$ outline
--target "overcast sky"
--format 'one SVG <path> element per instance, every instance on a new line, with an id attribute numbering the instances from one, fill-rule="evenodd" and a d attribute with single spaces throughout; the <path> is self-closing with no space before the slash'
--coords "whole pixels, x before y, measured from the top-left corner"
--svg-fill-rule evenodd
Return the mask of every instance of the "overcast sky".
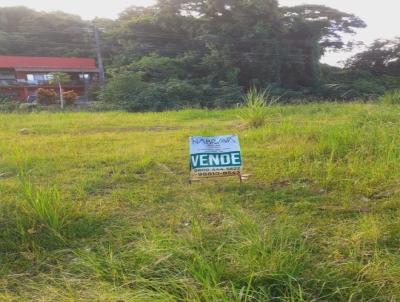
<path id="1" fill-rule="evenodd" d="M 374 39 L 381 38 L 392 38 L 396 36 L 400 36 L 400 0 L 382 0 L 378 1 L 374 0 L 280 0 L 280 5 L 297 5 L 305 3 L 326 5 L 346 12 L 353 13 L 362 18 L 368 25 L 368 29 L 359 30 L 356 39 L 370 44 Z M 59 10 L 70 13 L 79 15 L 86 19 L 92 19 L 96 17 L 116 18 L 121 11 L 125 8 L 132 5 L 150 5 L 155 2 L 151 0 L 127 0 L 97 1 L 99 2 L 80 0 L 0 0 L 0 6 L 14 6 L 23 5 L 37 10 L 50 11 Z M 328 54 L 323 61 L 334 64 L 350 55 L 342 52 L 341 54 Z"/>

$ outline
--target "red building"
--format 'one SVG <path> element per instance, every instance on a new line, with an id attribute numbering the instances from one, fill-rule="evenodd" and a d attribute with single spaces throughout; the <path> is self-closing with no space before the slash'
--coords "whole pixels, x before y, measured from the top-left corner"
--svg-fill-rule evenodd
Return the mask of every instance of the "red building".
<path id="1" fill-rule="evenodd" d="M 29 95 L 35 95 L 38 88 L 55 89 L 55 86 L 50 84 L 51 80 L 51 73 L 56 72 L 61 72 L 70 74 L 71 82 L 63 85 L 64 91 L 73 90 L 80 96 L 84 95 L 86 89 L 93 81 L 97 81 L 98 77 L 98 70 L 94 59 L 90 58 L 49 57 L 6 56 L 0 56 L 0 94 L 5 94 L 11 96 L 17 100 L 26 101 Z"/>

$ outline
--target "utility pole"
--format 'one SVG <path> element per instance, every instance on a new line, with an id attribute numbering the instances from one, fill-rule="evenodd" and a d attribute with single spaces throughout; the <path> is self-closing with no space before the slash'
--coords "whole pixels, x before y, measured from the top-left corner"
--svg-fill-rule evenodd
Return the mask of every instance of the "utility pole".
<path id="1" fill-rule="evenodd" d="M 99 81 L 101 86 L 103 86 L 105 83 L 105 75 L 103 61 L 101 50 L 101 47 L 99 33 L 98 29 L 94 23 L 94 30 L 95 46 L 97 58 L 98 65 L 99 71 Z"/>

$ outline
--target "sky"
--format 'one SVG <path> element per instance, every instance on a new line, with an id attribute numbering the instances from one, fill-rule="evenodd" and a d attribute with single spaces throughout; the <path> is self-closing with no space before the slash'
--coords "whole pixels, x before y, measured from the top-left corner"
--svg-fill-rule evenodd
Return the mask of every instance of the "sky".
<path id="1" fill-rule="evenodd" d="M 354 39 L 368 44 L 379 38 L 393 38 L 400 35 L 400 18 L 398 17 L 400 9 L 400 0 L 382 0 L 378 1 L 374 0 L 279 0 L 280 4 L 290 6 L 304 4 L 304 3 L 325 5 L 350 13 L 354 13 L 366 22 L 368 26 L 366 29 L 360 29 Z M 117 0 L 107 1 L 105 0 L 96 2 L 92 1 L 76 0 L 0 0 L 0 6 L 25 6 L 42 11 L 51 11 L 60 10 L 69 13 L 79 15 L 84 19 L 90 20 L 95 17 L 116 18 L 123 9 L 132 5 L 143 6 L 154 4 L 155 0 Z M 334 65 L 340 65 L 339 62 L 345 60 L 353 53 L 340 53 L 328 53 L 323 59 L 324 62 Z M 359 49 L 352 52 L 359 51 Z"/>

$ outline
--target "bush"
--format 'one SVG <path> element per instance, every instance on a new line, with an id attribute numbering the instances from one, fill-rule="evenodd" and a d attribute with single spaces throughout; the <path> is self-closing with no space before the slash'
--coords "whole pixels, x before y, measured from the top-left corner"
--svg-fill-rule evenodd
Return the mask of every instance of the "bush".
<path id="1" fill-rule="evenodd" d="M 100 100 L 100 96 L 101 88 L 99 84 L 95 82 L 88 87 L 87 92 L 87 96 L 89 101 L 98 101 Z"/>
<path id="2" fill-rule="evenodd" d="M 384 104 L 396 105 L 400 105 L 400 90 L 393 90 L 395 91 L 390 91 L 386 92 L 383 96 L 380 97 L 379 101 Z"/>
<path id="3" fill-rule="evenodd" d="M 11 112 L 16 110 L 18 106 L 18 103 L 10 98 L 10 97 L 2 95 L 0 95 L 0 112 Z"/>
<path id="4" fill-rule="evenodd" d="M 38 106 L 37 105 L 36 103 L 21 103 L 18 108 L 19 111 L 22 112 L 32 112 L 36 110 Z"/>
<path id="5" fill-rule="evenodd" d="M 69 91 L 63 92 L 63 98 L 65 102 L 66 105 L 73 105 L 76 101 L 78 97 L 77 93 L 76 93 L 73 90 Z"/>
<path id="6" fill-rule="evenodd" d="M 116 76 L 109 80 L 106 85 L 103 89 L 100 94 L 100 100 L 108 103 L 117 105 L 123 109 L 128 110 L 131 106 L 138 108 L 144 108 L 137 99 L 137 97 L 143 90 L 147 88 L 148 84 L 143 82 L 140 77 L 136 74 L 132 73 L 124 73 Z"/>
<path id="7" fill-rule="evenodd" d="M 325 83 L 325 85 L 318 85 L 311 90 L 312 95 L 315 95 L 322 99 L 337 100 L 359 100 L 370 101 L 375 100 L 385 93 L 387 91 L 397 90 L 400 85 L 400 76 L 392 75 L 377 75 L 370 72 L 372 71 L 345 69 L 322 65 L 322 71 L 323 75 L 321 83 Z"/>
<path id="8" fill-rule="evenodd" d="M 100 95 L 103 102 L 117 105 L 121 109 L 129 111 L 158 111 L 178 109 L 186 107 L 205 107 L 209 108 L 222 107 L 227 107 L 236 104 L 240 99 L 240 88 L 236 86 L 223 83 L 213 86 L 200 81 L 195 82 L 187 80 L 182 80 L 174 78 L 159 82 L 147 82 L 142 79 L 142 75 L 138 73 L 130 73 L 126 72 L 111 79 L 102 91 Z"/>
<path id="9" fill-rule="evenodd" d="M 92 103 L 91 104 L 91 105 L 87 107 L 78 109 L 81 111 L 94 112 L 119 111 L 122 108 L 116 104 L 103 102 L 104 101 L 96 101 Z"/>
<path id="10" fill-rule="evenodd" d="M 241 87 L 233 84 L 229 84 L 225 82 L 220 82 L 216 85 L 206 84 L 201 83 L 201 84 L 197 86 L 199 91 L 199 99 L 198 97 L 200 107 L 207 108 L 226 108 L 235 106 L 242 103 L 242 91 Z"/>
<path id="11" fill-rule="evenodd" d="M 37 91 L 37 102 L 42 105 L 48 105 L 55 104 L 57 94 L 56 93 L 53 89 L 49 89 L 39 88 Z"/>

